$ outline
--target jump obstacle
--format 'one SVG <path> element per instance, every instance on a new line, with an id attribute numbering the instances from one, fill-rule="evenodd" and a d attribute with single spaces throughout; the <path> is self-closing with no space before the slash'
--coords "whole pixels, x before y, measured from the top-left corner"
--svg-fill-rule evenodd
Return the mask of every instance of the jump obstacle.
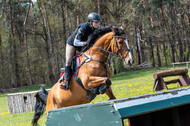
<path id="1" fill-rule="evenodd" d="M 39 91 L 33 91 L 29 92 L 23 92 L 15 93 L 7 94 L 7 101 L 9 112 L 10 113 L 16 113 L 29 112 L 34 111 L 35 104 L 36 102 L 36 98 L 34 97 L 37 93 Z M 51 89 L 47 89 L 48 91 Z"/>
<path id="2" fill-rule="evenodd" d="M 190 86 L 185 88 L 179 89 L 162 92 L 146 95 L 121 99 L 102 102 L 97 103 L 93 103 L 75 106 L 62 108 L 49 111 L 47 118 L 46 125 L 49 126 L 107 126 L 124 126 L 123 120 L 127 118 L 130 126 L 190 126 Z"/>
<path id="3" fill-rule="evenodd" d="M 153 76 L 155 80 L 154 83 L 153 89 L 154 91 L 158 91 L 163 89 L 168 90 L 168 89 L 167 85 L 173 83 L 178 83 L 178 86 L 185 86 L 190 85 L 190 79 L 188 75 L 188 69 L 184 68 L 179 69 L 171 70 L 166 70 L 158 72 L 156 72 Z M 164 81 L 163 77 L 164 79 L 164 77 L 168 77 L 170 76 L 179 76 L 179 79 L 176 79 L 168 81 Z"/>

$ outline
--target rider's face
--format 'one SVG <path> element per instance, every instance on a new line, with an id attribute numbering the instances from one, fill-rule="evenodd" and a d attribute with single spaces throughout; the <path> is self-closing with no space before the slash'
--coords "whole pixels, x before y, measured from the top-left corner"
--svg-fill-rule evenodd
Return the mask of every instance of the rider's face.
<path id="1" fill-rule="evenodd" d="M 95 28 L 99 28 L 100 24 L 100 22 L 92 22 L 92 26 Z"/>

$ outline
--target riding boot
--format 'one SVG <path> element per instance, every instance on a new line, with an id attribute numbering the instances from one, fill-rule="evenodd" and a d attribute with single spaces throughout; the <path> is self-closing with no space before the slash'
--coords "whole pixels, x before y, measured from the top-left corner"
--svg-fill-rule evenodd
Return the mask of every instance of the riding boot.
<path id="1" fill-rule="evenodd" d="M 65 77 L 65 82 L 62 86 L 61 84 L 60 87 L 66 89 L 64 90 L 69 90 L 69 85 L 71 77 L 71 66 L 65 66 L 65 72 L 64 79 Z"/>

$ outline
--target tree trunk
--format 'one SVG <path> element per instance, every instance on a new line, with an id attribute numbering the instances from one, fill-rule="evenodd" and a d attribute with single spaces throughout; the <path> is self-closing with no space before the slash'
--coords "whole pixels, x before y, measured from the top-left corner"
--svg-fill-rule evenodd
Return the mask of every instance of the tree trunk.
<path id="1" fill-rule="evenodd" d="M 98 10 L 98 14 L 101 14 L 101 9 L 100 0 L 97 1 Z"/>
<path id="2" fill-rule="evenodd" d="M 65 52 L 64 48 L 65 50 L 66 47 L 66 39 L 67 41 L 66 32 L 66 20 L 65 16 L 66 18 L 65 13 L 64 7 L 66 6 L 65 2 L 66 4 L 65 0 L 63 0 L 61 8 L 62 16 L 63 31 L 63 45 L 60 46 L 60 52 L 62 64 L 62 67 L 66 66 L 65 65 L 64 59 L 65 55 L 64 51 Z"/>
<path id="3" fill-rule="evenodd" d="M 177 22 L 177 20 L 176 16 L 177 18 L 176 9 L 175 5 L 172 4 L 171 7 L 172 5 L 171 9 L 171 13 L 173 17 L 173 20 L 174 24 L 176 31 L 175 29 L 177 36 L 179 46 L 180 60 L 180 62 L 184 62 L 185 59 L 184 54 L 183 46 L 182 41 L 180 36 L 181 36 L 179 32 L 180 32 L 180 30 L 179 26 Z"/>
<path id="4" fill-rule="evenodd" d="M 27 84 L 30 84 L 31 86 L 32 82 L 32 76 L 30 66 L 31 68 L 30 60 L 32 59 L 28 58 L 31 56 L 29 56 L 28 45 L 26 31 L 26 25 L 28 18 L 30 10 L 30 6 L 32 5 L 29 5 L 28 10 L 26 15 L 25 20 L 23 24 L 24 30 L 24 39 L 26 46 L 26 57 L 25 55 L 26 60 L 27 64 L 26 62 L 27 65 L 26 66 L 28 71 L 26 71 L 26 74 L 28 74 L 27 78 L 26 76 L 27 80 L 28 81 L 30 82 L 25 84 L 29 85 Z"/>
<path id="5" fill-rule="evenodd" d="M 68 8 L 67 3 L 65 0 L 65 7 L 64 5 L 66 12 L 66 18 L 64 19 L 67 19 L 67 23 L 68 25 L 67 29 L 68 31 L 68 35 L 66 36 L 69 36 L 73 33 L 71 32 L 72 28 L 71 21 Z"/>
<path id="6" fill-rule="evenodd" d="M 146 58 L 144 50 L 144 41 L 142 37 L 142 29 L 139 29 L 140 33 L 139 31 L 140 35 L 139 33 L 140 37 L 140 40 L 141 46 L 140 50 L 142 59 L 142 64 L 144 61 L 145 63 L 147 59 Z"/>
<path id="7" fill-rule="evenodd" d="M 12 2 L 12 0 L 9 0 L 10 15 L 11 28 L 10 26 L 11 30 L 11 37 L 13 41 L 13 54 L 14 60 L 13 58 L 14 64 L 14 69 L 15 77 L 15 81 L 14 85 L 15 84 L 14 86 L 20 87 L 21 86 L 20 81 L 19 70 L 18 57 L 17 52 L 17 48 L 16 41 L 14 37 L 15 37 L 15 29 L 16 31 L 15 26 L 14 16 L 13 13 L 14 11 L 12 7 L 13 7 Z"/>
<path id="8" fill-rule="evenodd" d="M 39 0 L 37 0 L 38 6 L 43 20 L 44 28 L 45 31 L 44 32 L 46 36 L 45 38 L 46 46 L 47 57 L 48 59 L 47 58 L 48 62 L 49 76 L 49 80 L 52 82 L 56 81 L 55 80 L 55 78 L 53 72 L 51 59 L 53 59 L 53 63 L 55 63 L 53 58 L 50 56 L 53 55 L 49 53 L 52 53 L 53 49 L 52 51 L 52 45 L 50 31 L 49 26 L 48 28 L 46 18 L 42 12 L 40 2 L 39 4 Z"/>
<path id="9" fill-rule="evenodd" d="M 140 44 L 140 41 L 138 33 L 139 34 L 137 31 L 137 26 L 135 24 L 135 29 L 136 43 L 136 49 L 137 57 L 137 61 L 138 65 L 141 64 L 140 50 L 140 46 L 139 48 Z"/>
<path id="10" fill-rule="evenodd" d="M 153 38 L 149 37 L 149 40 L 151 52 L 152 65 L 153 69 L 155 67 L 155 63 L 154 52 L 154 47 L 152 43 L 152 39 Z"/>
<path id="11" fill-rule="evenodd" d="M 4 60 L 2 48 L 2 38 L 0 33 L 0 72 L 1 70 L 0 74 L 4 75 L 4 72 L 3 65 L 4 67 L 3 62 Z M 0 86 L 1 86 L 1 85 L 0 84 Z"/>
<path id="12" fill-rule="evenodd" d="M 158 66 L 161 67 L 161 60 L 160 56 L 159 45 L 157 44 L 156 46 L 157 50 L 157 54 Z"/>
<path id="13" fill-rule="evenodd" d="M 51 32 L 50 28 L 49 21 L 47 13 L 46 6 L 45 2 L 44 1 L 44 9 L 45 13 L 43 14 L 45 14 L 44 19 L 46 23 L 46 25 L 45 25 L 48 38 L 49 49 L 50 53 L 49 52 L 52 61 L 51 61 L 53 65 L 53 72 L 51 78 L 50 76 L 51 80 L 50 78 L 51 82 L 54 82 L 55 80 L 54 73 L 56 73 L 57 69 L 57 67 L 55 59 L 54 51 L 53 46 L 53 42 L 51 36 Z"/>
<path id="14" fill-rule="evenodd" d="M 57 51 L 60 50 L 60 53 L 61 59 L 63 54 L 61 40 L 60 34 L 60 30 L 58 24 L 57 20 L 58 21 L 57 17 L 59 16 L 55 14 L 55 9 L 53 8 L 59 8 L 55 6 L 51 6 L 53 11 L 53 16 L 55 27 L 56 34 L 58 43 L 57 45 L 56 43 Z M 59 69 L 58 70 L 57 68 L 56 75 L 56 81 L 59 77 Z M 59 57 L 57 54 L 57 63 L 58 69 L 59 67 Z M 53 4 L 52 2 L 51 5 L 54 5 Z M 54 4 L 55 5 L 57 5 L 57 3 Z M 62 4 L 64 2 L 63 0 Z M 64 60 L 63 61 L 64 63 Z"/>
<path id="15" fill-rule="evenodd" d="M 172 62 L 174 63 L 176 61 L 175 58 L 175 47 L 172 40 L 171 39 L 169 33 L 168 34 L 169 28 L 168 30 L 165 18 L 164 13 L 162 6 L 160 6 L 160 11 L 162 18 L 163 23 L 165 28 L 164 28 L 166 36 L 167 36 L 171 47 L 172 55 Z"/>
<path id="16" fill-rule="evenodd" d="M 164 42 L 163 45 L 163 50 L 165 62 L 165 66 L 169 65 L 167 63 L 167 57 L 166 50 L 166 46 Z"/>
<path id="17" fill-rule="evenodd" d="M 8 35 L 9 37 L 8 33 L 9 34 L 8 32 L 7 25 L 7 21 L 5 19 L 5 27 L 6 35 L 7 49 L 8 61 L 10 76 L 10 83 L 12 87 L 16 87 L 15 81 L 14 78 L 14 73 L 12 67 L 13 69 L 12 65 L 11 54 L 10 55 L 11 47 L 9 40 L 9 39 Z"/>

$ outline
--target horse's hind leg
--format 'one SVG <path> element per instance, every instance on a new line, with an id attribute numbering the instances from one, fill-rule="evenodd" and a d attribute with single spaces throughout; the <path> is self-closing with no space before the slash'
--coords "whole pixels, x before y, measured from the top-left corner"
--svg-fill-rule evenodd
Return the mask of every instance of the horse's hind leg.
<path id="1" fill-rule="evenodd" d="M 58 107 L 56 103 L 55 105 L 55 101 L 52 94 L 52 90 L 51 90 L 48 95 L 46 107 L 46 111 L 48 115 L 48 111 L 53 109 L 57 109 Z"/>
<path id="2" fill-rule="evenodd" d="M 110 99 L 108 100 L 116 99 L 116 98 L 113 93 L 112 90 L 111 85 L 108 90 L 107 89 L 106 93 Z"/>

